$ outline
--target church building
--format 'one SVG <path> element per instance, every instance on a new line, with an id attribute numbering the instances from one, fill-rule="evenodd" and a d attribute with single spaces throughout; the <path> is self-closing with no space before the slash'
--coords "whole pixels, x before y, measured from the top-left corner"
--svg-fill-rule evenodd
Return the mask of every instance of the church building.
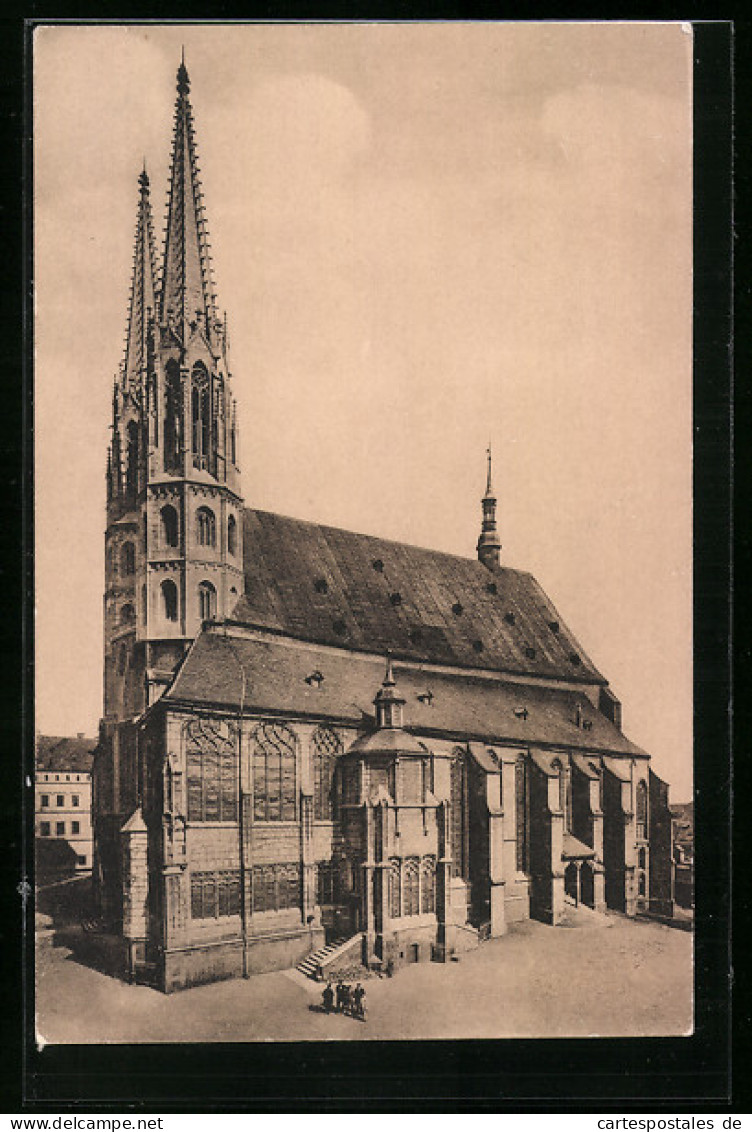
<path id="1" fill-rule="evenodd" d="M 167 990 L 306 963 L 322 974 L 335 960 L 377 965 L 446 960 L 531 917 L 556 926 L 570 903 L 620 912 L 668 914 L 671 904 L 671 827 L 667 786 L 652 772 L 649 755 L 622 734 L 620 702 L 531 575 L 502 565 L 489 453 L 476 557 L 461 557 L 256 510 L 243 503 L 237 418 L 225 320 L 218 314 L 198 169 L 188 74 L 183 62 L 178 71 L 167 225 L 158 271 L 147 173 L 141 172 L 125 356 L 113 391 L 111 443 L 107 461 L 104 627 L 104 710 L 93 774 L 94 880 L 101 916 L 122 939 L 125 972 Z"/>

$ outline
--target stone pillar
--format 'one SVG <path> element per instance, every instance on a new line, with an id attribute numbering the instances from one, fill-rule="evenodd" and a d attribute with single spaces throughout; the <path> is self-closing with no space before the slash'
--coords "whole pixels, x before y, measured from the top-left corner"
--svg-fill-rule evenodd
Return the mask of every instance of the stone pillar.
<path id="1" fill-rule="evenodd" d="M 564 869 L 562 856 L 565 815 L 561 808 L 560 789 L 560 774 L 547 777 L 548 799 L 548 806 L 550 817 L 550 843 L 551 855 L 550 859 L 551 877 L 551 922 L 554 926 L 562 921 L 565 908 Z"/>
<path id="2" fill-rule="evenodd" d="M 436 902 L 437 934 L 436 957 L 442 961 L 447 961 L 454 949 L 454 937 L 455 931 L 451 918 L 451 870 L 449 816 L 450 803 L 442 800 L 437 809 L 438 853 L 436 880 Z"/>
<path id="3" fill-rule="evenodd" d="M 506 928 L 505 905 L 504 838 L 504 816 L 501 804 L 501 773 L 494 775 L 488 774 L 486 779 L 489 829 L 489 861 L 490 905 L 490 937 L 497 937 L 505 934 Z"/>
<path id="4" fill-rule="evenodd" d="M 125 956 L 126 974 L 130 981 L 134 981 L 138 970 L 146 962 L 146 945 L 148 933 L 148 869 L 147 858 L 148 830 L 139 807 L 121 829 L 123 896 L 123 936 L 125 943 Z"/>
<path id="5" fill-rule="evenodd" d="M 308 925 L 308 916 L 315 916 L 316 906 L 315 879 L 313 865 L 314 850 L 313 845 L 313 800 L 310 794 L 301 792 L 300 802 L 301 806 L 300 821 L 301 884 L 302 900 L 301 912 L 303 924 Z"/>
<path id="6" fill-rule="evenodd" d="M 363 923 L 365 935 L 365 958 L 367 963 L 375 953 L 375 919 L 374 896 L 375 870 L 377 863 L 377 841 L 383 845 L 382 818 L 383 810 L 381 804 L 375 809 L 370 804 L 366 804 L 365 811 L 366 837 L 366 858 L 363 868 L 363 894 L 362 898 L 363 910 Z"/>
<path id="7" fill-rule="evenodd" d="M 636 870 L 636 838 L 635 819 L 632 782 L 622 782 L 621 786 L 622 794 L 622 806 L 624 818 L 624 849 L 625 871 L 624 879 L 625 893 L 625 913 L 629 916 L 635 916 L 637 911 Z"/>

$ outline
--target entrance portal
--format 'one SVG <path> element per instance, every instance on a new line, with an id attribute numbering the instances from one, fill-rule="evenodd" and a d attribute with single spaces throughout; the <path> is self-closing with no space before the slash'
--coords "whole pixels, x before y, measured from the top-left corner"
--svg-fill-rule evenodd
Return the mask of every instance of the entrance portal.
<path id="1" fill-rule="evenodd" d="M 581 902 L 591 908 L 594 908 L 594 875 L 592 865 L 587 861 L 582 863 L 580 870 L 580 896 Z"/>
<path id="2" fill-rule="evenodd" d="M 565 894 L 575 905 L 579 904 L 580 899 L 579 888 L 578 865 L 572 861 L 566 868 L 564 880 Z"/>

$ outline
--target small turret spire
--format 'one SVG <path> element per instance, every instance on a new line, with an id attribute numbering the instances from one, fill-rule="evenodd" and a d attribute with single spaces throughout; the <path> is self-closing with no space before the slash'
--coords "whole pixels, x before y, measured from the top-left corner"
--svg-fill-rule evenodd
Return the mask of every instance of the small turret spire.
<path id="1" fill-rule="evenodd" d="M 489 440 L 487 451 L 487 481 L 485 494 L 482 500 L 482 529 L 477 545 L 478 560 L 489 569 L 497 568 L 500 564 L 501 541 L 498 532 L 496 518 L 496 508 L 497 500 L 494 494 L 492 483 L 492 462 L 491 445 Z"/>
<path id="2" fill-rule="evenodd" d="M 402 710 L 406 701 L 398 691 L 393 671 L 391 655 L 388 651 L 386 672 L 380 688 L 374 700 L 376 711 L 376 725 L 378 729 L 387 728 L 402 728 Z"/>

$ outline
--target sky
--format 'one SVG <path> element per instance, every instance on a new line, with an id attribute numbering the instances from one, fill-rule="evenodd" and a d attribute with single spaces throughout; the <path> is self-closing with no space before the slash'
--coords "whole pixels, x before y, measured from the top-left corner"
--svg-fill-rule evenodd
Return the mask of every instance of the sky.
<path id="1" fill-rule="evenodd" d="M 691 430 L 692 353 L 691 32 L 679 24 L 531 23 L 102 25 L 37 27 L 34 44 L 36 620 L 37 728 L 47 734 L 95 733 L 101 710 L 105 468 L 113 379 L 123 354 L 140 170 L 147 164 L 158 243 L 166 199 L 177 64 L 185 50 L 220 311 L 227 310 L 245 500 L 251 506 L 474 557 L 488 443 L 492 445 L 504 564 L 533 572 L 623 704 L 624 732 L 650 753 L 677 801 L 690 797 L 692 777 Z"/>

